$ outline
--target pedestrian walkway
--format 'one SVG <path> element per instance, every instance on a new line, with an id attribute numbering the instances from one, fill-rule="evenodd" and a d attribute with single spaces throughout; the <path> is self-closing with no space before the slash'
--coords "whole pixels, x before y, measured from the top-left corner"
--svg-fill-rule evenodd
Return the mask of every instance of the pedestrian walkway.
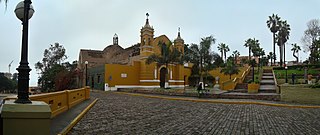
<path id="1" fill-rule="evenodd" d="M 252 100 L 235 100 L 221 99 L 219 103 L 214 99 L 205 99 L 151 95 L 113 92 L 92 92 L 91 97 L 100 99 L 92 108 L 69 133 L 70 135 L 87 134 L 316 134 L 320 133 L 320 107 L 308 108 L 301 108 L 301 105 L 294 105 L 296 108 L 286 104 L 281 107 L 277 106 L 271 106 L 271 104 L 277 104 L 277 102 L 267 101 L 269 102 L 259 101 L 261 103 L 269 103 L 270 105 L 249 104 L 258 101 Z"/>
<path id="2" fill-rule="evenodd" d="M 88 100 L 86 100 L 69 109 L 68 111 L 62 113 L 55 117 L 51 119 L 50 132 L 51 135 L 56 135 L 58 134 L 72 122 L 87 106 L 94 101 L 94 99 L 96 98 L 92 97 Z"/>
<path id="3" fill-rule="evenodd" d="M 263 69 L 263 73 L 262 78 L 260 82 L 260 86 L 259 91 L 261 93 L 276 93 L 275 79 L 274 78 L 273 74 L 272 69 Z"/>

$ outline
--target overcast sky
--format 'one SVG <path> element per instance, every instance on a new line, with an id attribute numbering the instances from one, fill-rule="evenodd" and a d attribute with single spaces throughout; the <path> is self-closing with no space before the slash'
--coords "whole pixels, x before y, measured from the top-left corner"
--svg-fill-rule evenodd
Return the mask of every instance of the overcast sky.
<path id="1" fill-rule="evenodd" d="M 217 53 L 217 44 L 222 42 L 228 44 L 231 51 L 226 55 L 230 55 L 234 50 L 238 50 L 241 55 L 248 55 L 248 50 L 243 45 L 245 40 L 253 37 L 259 40 L 266 53 L 272 51 L 272 34 L 267 27 L 266 22 L 269 16 L 273 13 L 278 14 L 282 19 L 287 20 L 291 27 L 290 39 L 287 46 L 286 55 L 287 60 L 293 60 L 290 43 L 297 43 L 302 47 L 301 38 L 306 27 L 306 23 L 310 20 L 319 18 L 320 8 L 320 0 L 208 0 L 163 0 L 159 1 L 143 0 L 92 0 L 88 1 L 82 0 L 32 0 L 35 11 L 34 16 L 30 19 L 29 40 L 29 65 L 32 70 L 30 84 L 32 86 L 36 85 L 38 76 L 33 64 L 42 59 L 44 49 L 48 48 L 50 44 L 58 42 L 66 48 L 68 57 L 67 61 L 71 62 L 78 59 L 80 49 L 93 49 L 102 50 L 108 45 L 112 44 L 112 37 L 116 32 L 119 37 L 119 44 L 125 48 L 130 46 L 140 41 L 140 29 L 145 23 L 146 13 L 149 12 L 150 24 L 155 28 L 155 36 L 165 34 L 172 40 L 176 38 L 178 27 L 181 27 L 181 35 L 186 43 L 199 43 L 201 38 L 207 36 L 212 35 L 217 39 L 215 44 L 212 49 Z M 14 13 L 15 6 L 20 1 L 14 0 L 9 0 L 6 11 L 3 0 L 0 4 L 0 72 L 8 72 L 8 64 L 14 59 L 10 72 L 18 72 L 14 69 L 18 67 L 20 60 L 22 26 L 20 20 L 17 19 Z M 308 54 L 302 52 L 301 51 L 300 55 L 304 61 Z M 278 48 L 276 49 L 278 55 Z"/>

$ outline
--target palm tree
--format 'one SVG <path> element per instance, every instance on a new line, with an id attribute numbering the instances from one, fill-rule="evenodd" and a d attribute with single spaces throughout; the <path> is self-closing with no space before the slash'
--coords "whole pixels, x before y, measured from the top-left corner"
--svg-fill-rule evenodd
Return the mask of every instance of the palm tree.
<path id="1" fill-rule="evenodd" d="M 264 48 L 259 47 L 257 50 L 258 52 L 258 56 L 259 62 L 258 73 L 260 70 L 261 65 L 262 66 L 261 58 L 264 57 L 265 53 L 266 52 L 262 49 Z"/>
<path id="2" fill-rule="evenodd" d="M 290 33 L 290 25 L 286 22 L 288 21 L 280 21 L 279 30 L 278 34 L 276 34 L 276 38 L 278 46 L 279 46 L 280 56 L 280 66 L 283 66 L 283 58 L 285 62 L 285 58 L 284 56 L 285 48 L 285 43 L 288 41 Z"/>
<path id="3" fill-rule="evenodd" d="M 249 58 L 248 58 L 250 61 L 251 57 L 251 51 L 252 53 L 256 53 L 257 46 L 258 48 L 259 46 L 259 41 L 254 38 L 252 39 L 253 38 L 248 38 L 250 39 L 246 40 L 244 46 L 249 48 Z"/>
<path id="4" fill-rule="evenodd" d="M 246 40 L 244 46 L 247 47 L 248 47 L 249 54 L 248 58 L 249 62 L 251 58 L 251 40 L 253 39 L 249 38 L 250 39 Z"/>
<path id="5" fill-rule="evenodd" d="M 219 45 L 218 43 L 218 49 L 221 53 L 221 58 L 224 58 L 225 62 L 226 60 L 226 52 L 230 51 L 229 47 L 227 47 L 229 46 L 224 43 L 220 43 Z"/>
<path id="6" fill-rule="evenodd" d="M 273 52 L 275 55 L 275 50 L 276 38 L 276 34 L 279 30 L 280 19 L 282 19 L 276 14 L 277 15 L 273 14 L 271 15 L 273 16 L 269 16 L 269 20 L 267 20 L 267 23 L 266 21 L 268 27 L 273 34 Z M 275 64 L 275 60 L 276 60 L 274 57 L 274 62 Z M 272 62 L 271 60 L 271 64 L 272 66 Z"/>
<path id="7" fill-rule="evenodd" d="M 220 72 L 226 74 L 224 75 L 229 75 L 229 79 L 231 80 L 231 76 L 235 74 L 238 74 L 240 70 L 238 68 L 230 58 L 226 63 L 226 67 L 221 70 Z"/>
<path id="8" fill-rule="evenodd" d="M 237 64 L 237 57 L 241 54 L 236 50 L 232 52 L 234 53 L 232 54 L 234 58 L 234 63 Z"/>
<path id="9" fill-rule="evenodd" d="M 293 52 L 293 57 L 297 58 L 296 59 L 297 64 L 299 61 L 299 59 L 297 55 L 295 54 L 297 53 L 301 50 L 300 46 L 297 45 L 297 43 L 293 43 L 292 46 L 291 52 L 292 50 Z"/>
<path id="10" fill-rule="evenodd" d="M 204 65 L 208 65 L 213 62 L 212 61 L 211 57 L 212 53 L 210 51 L 211 45 L 214 44 L 216 39 L 211 36 L 208 37 L 202 38 L 201 39 L 200 45 L 195 44 L 191 44 L 190 49 L 190 54 L 191 62 L 195 64 L 195 66 L 198 65 L 199 67 L 200 81 L 198 82 L 202 82 L 203 85 L 203 77 Z"/>
<path id="11" fill-rule="evenodd" d="M 229 47 L 227 46 L 229 45 L 225 45 L 224 50 L 224 54 L 225 62 L 227 60 L 226 57 L 226 53 L 230 51 Z"/>
<path id="12" fill-rule="evenodd" d="M 165 65 L 166 69 L 165 74 L 165 83 L 168 83 L 168 73 L 167 68 L 168 70 L 168 64 L 179 63 L 181 62 L 181 53 L 178 49 L 173 47 L 171 42 L 170 41 L 167 45 L 165 42 L 159 42 L 158 45 L 161 49 L 161 53 L 159 54 L 153 54 L 149 56 L 146 60 L 146 64 L 150 64 L 154 62 L 157 62 L 158 65 Z"/>
<path id="13" fill-rule="evenodd" d="M 221 54 L 221 58 L 225 58 L 223 56 L 224 52 L 223 54 L 224 50 L 224 49 L 226 45 L 227 44 L 221 43 L 219 43 L 218 46 L 218 50 L 219 50 Z"/>
<path id="14" fill-rule="evenodd" d="M 273 57 L 274 57 L 272 52 L 269 52 L 269 54 L 267 55 L 267 59 L 269 63 L 269 60 L 271 60 L 271 63 L 272 63 Z M 267 63 L 267 64 L 269 64 Z M 271 65 L 273 65 L 271 64 Z"/>

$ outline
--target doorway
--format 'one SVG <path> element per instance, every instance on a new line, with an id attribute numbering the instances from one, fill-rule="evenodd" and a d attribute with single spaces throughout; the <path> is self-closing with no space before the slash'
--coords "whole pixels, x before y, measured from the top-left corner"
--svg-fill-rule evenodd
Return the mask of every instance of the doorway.
<path id="1" fill-rule="evenodd" d="M 167 71 L 165 67 L 164 67 L 160 69 L 160 87 L 163 88 L 165 87 L 165 81 L 166 73 Z"/>

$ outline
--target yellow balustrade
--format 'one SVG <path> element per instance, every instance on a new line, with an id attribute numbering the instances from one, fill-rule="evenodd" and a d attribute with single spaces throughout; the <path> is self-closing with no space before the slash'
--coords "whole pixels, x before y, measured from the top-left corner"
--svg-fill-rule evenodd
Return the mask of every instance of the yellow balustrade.
<path id="1" fill-rule="evenodd" d="M 40 94 L 36 95 L 32 95 L 30 96 L 30 100 L 35 101 L 42 101 L 48 104 L 50 104 L 49 105 L 51 109 L 51 118 L 56 116 L 61 113 L 66 111 L 72 107 L 80 103 L 85 100 L 90 98 L 90 87 L 86 87 L 84 88 L 77 89 L 71 90 L 67 90 L 56 92 Z M 5 98 L 4 100 L 12 99 L 16 99 L 14 98 Z"/>
<path id="2" fill-rule="evenodd" d="M 221 88 L 223 90 L 234 90 L 238 82 L 239 83 L 243 83 L 244 80 L 247 75 L 250 71 L 250 65 L 248 68 L 243 71 L 240 77 L 235 77 L 233 80 L 229 80 L 222 83 Z"/>

